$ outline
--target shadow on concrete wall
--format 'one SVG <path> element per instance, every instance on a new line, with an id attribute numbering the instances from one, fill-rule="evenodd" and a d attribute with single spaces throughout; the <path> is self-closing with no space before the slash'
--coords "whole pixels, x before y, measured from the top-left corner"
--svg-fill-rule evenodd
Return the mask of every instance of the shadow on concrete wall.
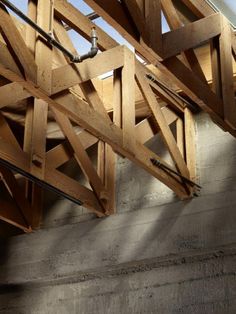
<path id="1" fill-rule="evenodd" d="M 235 206 L 236 202 L 235 188 L 236 176 L 236 141 L 231 136 L 224 133 L 207 120 L 205 124 L 201 120 L 197 143 L 198 157 L 198 172 L 203 191 L 199 198 L 183 202 L 177 201 L 170 190 L 167 198 L 162 195 L 160 204 L 158 198 L 160 192 L 165 193 L 158 181 L 153 184 L 153 178 L 147 175 L 144 179 L 144 174 L 131 164 L 121 160 L 118 176 L 118 211 L 119 215 L 103 219 L 95 219 L 89 222 L 71 225 L 70 212 L 64 217 L 63 224 L 68 225 L 40 231 L 32 236 L 32 242 L 28 241 L 23 249 L 28 250 L 30 244 L 37 244 L 38 238 L 44 240 L 42 255 L 35 248 L 31 249 L 37 256 L 33 262 L 35 266 L 31 269 L 30 253 L 28 264 L 25 258 L 25 269 L 30 274 L 34 268 L 32 276 L 35 287 L 41 282 L 47 285 L 69 284 L 105 276 L 122 264 L 135 264 L 143 260 L 147 262 L 152 259 L 163 259 L 166 263 L 180 256 L 189 255 L 201 252 L 205 253 L 220 250 L 224 247 L 236 242 L 235 224 L 236 216 Z M 4 295 L 17 295 L 18 301 L 25 299 L 28 292 L 24 283 L 24 274 L 19 275 L 23 269 L 17 266 L 9 273 L 7 267 L 0 288 L 1 310 L 5 307 L 11 308 L 10 297 L 4 298 Z M 139 200 L 131 208 L 122 208 L 123 189 L 128 189 L 128 193 Z M 6 265 L 9 257 L 8 244 L 2 250 L 1 265 Z M 147 203 L 145 195 L 151 188 L 157 197 Z M 139 188 L 134 190 L 131 184 L 132 180 L 135 181 L 140 175 Z M 22 283 L 14 284 L 14 270 L 22 279 Z M 161 155 L 161 145 L 153 142 L 157 152 Z M 202 277 L 206 276 L 207 271 L 202 267 Z M 142 271 L 150 270 L 144 267 Z M 34 303 L 32 303 L 32 314 L 34 307 Z M 174 292 L 178 296 L 178 290 Z M 179 300 L 183 297 L 179 294 Z M 127 182 L 122 182 L 127 178 Z M 91 263 L 92 258 L 95 262 Z M 120 187 L 124 184 L 124 188 Z"/>

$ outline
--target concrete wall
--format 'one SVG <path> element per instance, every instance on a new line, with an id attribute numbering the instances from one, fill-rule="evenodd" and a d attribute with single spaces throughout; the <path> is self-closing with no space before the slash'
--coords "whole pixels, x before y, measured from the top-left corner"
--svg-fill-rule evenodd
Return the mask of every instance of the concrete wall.
<path id="1" fill-rule="evenodd" d="M 236 313 L 236 194 L 236 140 L 222 131 L 209 120 L 206 115 L 202 114 L 196 117 L 198 176 L 203 189 L 200 196 L 190 201 L 180 202 L 171 191 L 144 172 L 133 165 L 127 160 L 119 159 L 117 192 L 118 214 L 104 219 L 96 219 L 82 208 L 69 205 L 68 201 L 58 200 L 45 217 L 42 229 L 32 234 L 13 237 L 1 245 L 0 300 L 0 314 L 21 313 L 73 313 L 97 314 L 162 313 Z M 160 154 L 166 154 L 159 139 L 148 144 Z"/>

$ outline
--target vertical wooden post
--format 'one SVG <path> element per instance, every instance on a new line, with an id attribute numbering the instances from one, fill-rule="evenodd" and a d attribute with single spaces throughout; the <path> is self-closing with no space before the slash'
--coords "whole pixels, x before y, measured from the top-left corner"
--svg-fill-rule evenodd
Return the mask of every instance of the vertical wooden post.
<path id="1" fill-rule="evenodd" d="M 115 185 L 116 179 L 116 155 L 112 149 L 112 147 L 106 143 L 105 146 L 105 186 L 108 193 L 109 197 L 107 204 L 107 209 L 109 214 L 113 214 L 116 212 L 115 199 L 116 183 Z"/>
<path id="2" fill-rule="evenodd" d="M 179 117 L 176 121 L 176 137 L 177 145 L 183 158 L 185 158 L 185 153 L 184 136 L 184 127 L 183 120 L 180 118 Z"/>
<path id="3" fill-rule="evenodd" d="M 30 222 L 33 228 L 39 227 L 42 207 L 42 189 L 37 185 L 26 179 L 25 182 L 25 193 L 26 197 L 32 206 L 32 217 Z M 26 152 L 31 155 L 32 153 L 32 141 L 33 127 L 34 105 L 34 98 L 32 97 L 27 99 L 27 104 L 25 120 L 24 138 L 23 149 Z M 26 24 L 26 43 L 35 58 L 36 35 L 36 31 L 30 26 Z M 37 23 L 37 5 L 35 0 L 28 0 L 28 17 Z"/>
<path id="4" fill-rule="evenodd" d="M 117 157 L 111 146 L 104 142 L 100 141 L 98 146 L 99 152 L 98 167 L 98 171 L 101 178 L 103 178 L 105 186 L 107 190 L 109 197 L 106 208 L 108 214 L 114 214 L 116 211 L 115 193 L 116 189 L 116 165 Z M 114 71 L 113 84 L 113 120 L 114 124 L 121 128 L 122 128 L 122 81 L 121 83 L 122 77 L 122 69 L 118 69 Z"/>
<path id="5" fill-rule="evenodd" d="M 44 101 L 39 99 L 35 99 L 34 104 L 32 126 L 31 162 L 31 173 L 42 179 L 44 178 L 45 164 L 46 142 L 48 104 Z M 38 66 L 37 83 L 46 93 L 50 94 L 51 92 L 52 59 L 52 49 L 39 34 L 36 39 L 35 54 L 35 59 Z M 50 1 L 38 0 L 37 5 L 37 24 L 48 32 L 51 30 L 51 20 L 52 16 L 51 11 L 52 10 Z M 40 189 L 34 184 L 32 188 L 33 197 L 32 198 L 32 202 L 34 209 L 34 215 L 32 225 L 35 228 L 39 227 L 42 211 L 42 190 Z"/>
<path id="6" fill-rule="evenodd" d="M 135 77 L 134 79 L 135 71 L 135 58 L 133 53 L 126 48 L 125 47 L 124 54 L 124 65 L 122 69 L 122 120 L 123 140 L 123 144 L 124 148 L 128 150 L 133 154 L 135 154 L 136 145 L 135 128 Z"/>
<path id="7" fill-rule="evenodd" d="M 220 64 L 220 60 L 219 41 L 219 36 L 216 37 L 215 37 L 210 41 L 211 57 L 212 75 L 212 88 L 215 93 L 220 97 L 222 97 L 221 82 Z"/>
<path id="8" fill-rule="evenodd" d="M 216 37 L 211 39 L 210 44 L 211 61 L 212 75 L 212 89 L 216 94 L 220 98 L 222 98 L 222 91 L 221 72 L 220 56 L 219 41 L 219 36 Z M 223 119 L 224 115 L 224 109 L 222 105 L 218 104 L 216 104 L 216 111 Z"/>
<path id="9" fill-rule="evenodd" d="M 122 93 L 121 74 L 121 69 L 118 69 L 114 71 L 113 84 L 113 120 L 114 124 L 120 128 L 122 127 Z"/>
<path id="10" fill-rule="evenodd" d="M 31 173 L 43 179 L 44 176 L 45 162 L 46 140 L 47 124 L 48 104 L 44 101 L 39 99 L 35 99 L 34 104 L 33 126 L 32 131 L 32 142 L 31 161 L 32 159 L 31 168 Z M 51 93 L 51 86 L 52 64 L 52 49 L 44 40 L 39 34 L 37 37 L 35 51 L 35 58 L 38 66 L 37 81 L 38 85 L 49 94 Z M 37 9 L 37 24 L 45 30 L 49 32 L 50 28 L 51 20 L 51 2 L 48 0 L 46 4 L 44 0 L 38 0 Z"/>
<path id="11" fill-rule="evenodd" d="M 192 112 L 187 108 L 185 108 L 184 113 L 185 136 L 185 141 L 186 161 L 187 165 L 190 175 L 190 179 L 193 181 L 197 180 L 196 179 L 196 147 L 195 140 L 196 142 L 195 129 L 194 120 Z"/>
<path id="12" fill-rule="evenodd" d="M 98 145 L 98 150 L 97 155 L 98 153 L 97 164 L 97 171 L 99 176 L 101 180 L 103 185 L 105 186 L 105 142 L 104 142 L 101 140 L 99 140 Z"/>

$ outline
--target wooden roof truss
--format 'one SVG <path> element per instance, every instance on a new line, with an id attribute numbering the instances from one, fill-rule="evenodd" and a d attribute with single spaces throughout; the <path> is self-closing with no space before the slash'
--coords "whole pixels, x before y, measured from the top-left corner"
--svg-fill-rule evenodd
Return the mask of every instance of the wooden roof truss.
<path id="1" fill-rule="evenodd" d="M 128 48 L 121 46 L 100 28 L 96 26 L 99 47 L 102 53 L 79 64 L 73 64 L 61 54 L 56 54 L 54 49 L 28 25 L 24 26 L 10 16 L 4 5 L 0 3 L 0 27 L 2 36 L 0 40 L 0 73 L 1 77 L 0 98 L 0 110 L 20 101 L 25 101 L 26 105 L 24 128 L 24 135 L 21 142 L 2 111 L 0 113 L 0 171 L 2 181 L 12 200 L 7 202 L 2 202 L 0 209 L 0 218 L 28 232 L 35 228 L 39 227 L 42 207 L 42 188 L 49 188 L 84 206 L 101 217 L 115 213 L 115 177 L 116 153 L 129 159 L 173 190 L 182 200 L 193 196 L 195 189 L 179 177 L 152 164 L 151 159 L 156 159 L 167 166 L 166 162 L 149 149 L 144 144 L 159 131 L 173 160 L 173 165 L 168 165 L 190 180 L 196 180 L 195 165 L 194 122 L 192 113 L 186 102 L 160 85 L 147 78 L 147 74 L 153 75 L 164 83 L 163 77 L 178 86 L 191 103 L 207 112 L 218 125 L 235 136 L 236 124 L 236 114 L 233 69 L 233 61 L 236 57 L 236 40 L 229 23 L 223 15 L 216 13 L 202 0 L 181 0 L 195 14 L 196 20 L 184 26 L 171 0 L 157 1 L 127 0 L 85 0 L 95 11 L 123 35 L 134 47 L 136 51 L 144 60 L 158 68 L 159 74 L 139 62 Z M 55 38 L 73 52 L 75 49 L 65 29 L 65 24 L 89 40 L 93 22 L 65 0 L 43 1 L 28 0 L 28 16 L 49 33 L 53 29 Z M 108 112 L 101 96 L 94 84 L 96 77 L 113 70 L 113 96 L 112 111 Z M 207 42 L 211 43 L 212 85 L 208 84 L 193 48 Z M 56 146 L 47 150 L 46 130 L 49 110 L 66 138 Z M 84 186 L 64 173 L 58 168 L 73 157 L 89 182 L 90 188 Z M 139 120 L 135 98 L 137 87 L 141 93 L 145 103 L 147 114 Z M 86 149 L 95 144 L 98 145 L 97 169 L 93 164 Z M 161 24 L 161 11 L 162 9 L 172 30 L 162 35 Z M 18 172 L 25 177 L 24 185 L 19 183 Z M 170 127 L 174 122 L 176 126 L 176 137 Z M 82 128 L 78 134 L 75 128 L 76 124 Z M 53 66 L 56 60 L 58 66 Z"/>

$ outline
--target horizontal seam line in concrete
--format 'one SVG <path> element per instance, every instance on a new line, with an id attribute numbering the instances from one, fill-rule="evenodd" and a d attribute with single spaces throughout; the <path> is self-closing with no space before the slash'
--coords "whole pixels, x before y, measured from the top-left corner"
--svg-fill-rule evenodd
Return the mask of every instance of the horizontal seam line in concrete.
<path id="1" fill-rule="evenodd" d="M 203 249 L 199 252 L 192 251 L 187 253 L 176 254 L 159 257 L 156 258 L 146 259 L 134 262 L 128 262 L 122 263 L 115 265 L 110 265 L 94 269 L 89 269 L 85 271 L 80 271 L 76 273 L 66 275 L 61 277 L 58 275 L 48 280 L 44 280 L 43 277 L 34 280 L 30 280 L 23 282 L 17 282 L 15 283 L 7 282 L 7 284 L 12 285 L 41 285 L 48 286 L 57 284 L 57 285 L 76 282 L 82 282 L 94 279 L 99 279 L 113 277 L 124 274 L 143 272 L 158 268 L 190 264 L 210 260 L 214 260 L 226 257 L 227 256 L 236 256 L 236 243 L 230 244 L 232 245 L 221 246 L 217 248 L 205 250 Z"/>

